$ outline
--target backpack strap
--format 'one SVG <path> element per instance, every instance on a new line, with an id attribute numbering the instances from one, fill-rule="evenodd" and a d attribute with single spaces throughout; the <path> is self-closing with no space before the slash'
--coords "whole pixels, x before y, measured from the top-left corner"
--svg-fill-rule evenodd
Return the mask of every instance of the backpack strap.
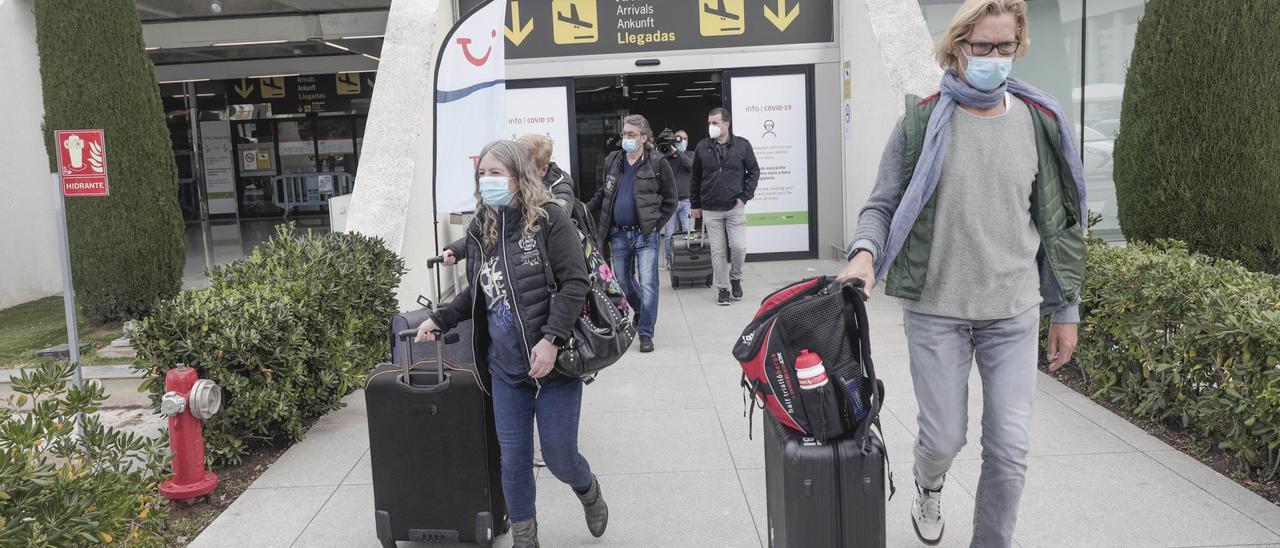
<path id="1" fill-rule="evenodd" d="M 869 326 L 862 286 L 857 279 L 853 286 L 843 285 L 841 289 L 844 305 L 844 319 L 851 349 L 861 360 L 868 380 L 872 389 L 871 408 L 856 430 L 855 439 L 859 439 L 865 453 L 873 428 L 879 432 L 879 439 L 884 440 L 883 430 L 879 416 L 884 400 L 885 387 L 882 381 L 877 378 L 870 353 Z M 889 467 L 887 448 L 882 442 L 882 455 L 890 489 L 889 500 L 895 495 L 896 489 L 892 472 Z"/>

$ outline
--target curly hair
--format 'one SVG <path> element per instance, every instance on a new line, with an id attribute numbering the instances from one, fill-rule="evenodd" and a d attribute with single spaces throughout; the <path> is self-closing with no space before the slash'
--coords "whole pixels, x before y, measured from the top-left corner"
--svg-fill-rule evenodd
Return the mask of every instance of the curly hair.
<path id="1" fill-rule="evenodd" d="M 543 205 L 553 200 L 552 196 L 543 184 L 525 147 L 515 141 L 501 140 L 488 144 L 477 157 L 482 160 L 490 154 L 507 169 L 508 173 L 517 180 L 516 200 L 523 208 L 523 231 L 526 236 L 532 236 L 536 230 L 539 222 L 549 217 Z M 483 246 L 487 252 L 493 250 L 499 240 L 498 212 L 484 202 L 479 191 L 480 174 L 478 169 L 475 178 L 477 207 L 477 219 L 480 223 Z"/>

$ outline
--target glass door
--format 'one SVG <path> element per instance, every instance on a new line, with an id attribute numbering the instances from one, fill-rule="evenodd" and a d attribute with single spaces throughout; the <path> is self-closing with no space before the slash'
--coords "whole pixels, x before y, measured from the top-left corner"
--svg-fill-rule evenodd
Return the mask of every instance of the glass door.
<path id="1" fill-rule="evenodd" d="M 354 174 L 356 165 L 355 130 L 352 117 L 320 118 L 316 120 L 316 133 L 319 164 L 319 172 L 344 172 Z"/>
<path id="2" fill-rule="evenodd" d="M 274 216 L 281 213 L 274 203 L 274 190 L 270 178 L 278 174 L 275 151 L 275 124 L 269 120 L 255 120 L 257 121 L 234 122 L 233 137 L 236 150 L 236 167 L 240 214 L 244 217 Z"/>

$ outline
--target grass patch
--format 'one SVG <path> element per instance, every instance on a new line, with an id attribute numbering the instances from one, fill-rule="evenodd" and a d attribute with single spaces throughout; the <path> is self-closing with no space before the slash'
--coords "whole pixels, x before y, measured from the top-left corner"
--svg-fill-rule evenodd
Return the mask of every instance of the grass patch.
<path id="1" fill-rule="evenodd" d="M 50 360 L 34 358 L 34 353 L 47 347 L 66 343 L 67 339 L 63 299 L 59 295 L 25 303 L 0 311 L 0 369 L 28 367 Z M 82 313 L 78 315 L 79 336 L 81 341 L 93 344 L 93 348 L 83 353 L 81 359 L 82 365 L 128 364 L 133 360 L 103 359 L 96 357 L 96 350 L 106 346 L 122 334 L 122 322 L 114 322 L 98 326 L 90 326 Z"/>

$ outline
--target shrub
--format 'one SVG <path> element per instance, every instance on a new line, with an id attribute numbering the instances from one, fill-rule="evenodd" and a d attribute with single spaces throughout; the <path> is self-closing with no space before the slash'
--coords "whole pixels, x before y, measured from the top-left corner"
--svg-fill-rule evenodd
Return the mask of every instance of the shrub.
<path id="1" fill-rule="evenodd" d="M 387 322 L 398 306 L 393 291 L 404 271 L 403 261 L 376 239 L 352 234 L 294 237 L 292 226 L 280 226 L 275 237 L 242 260 L 210 271 L 211 287 L 184 292 L 158 306 L 142 323 L 134 340 L 149 375 L 143 386 L 157 407 L 167 371 L 178 363 L 190 364 L 224 388 L 225 409 L 206 423 L 205 436 L 208 460 L 215 466 L 239 463 L 251 441 L 294 443 L 303 436 L 307 422 L 341 406 L 341 398 L 360 386 L 369 369 L 386 358 L 388 351 Z"/>
<path id="2" fill-rule="evenodd" d="M 44 107 L 44 130 L 51 172 L 55 171 L 57 146 L 52 143 L 54 129 L 105 129 L 110 197 L 66 199 L 68 232 L 77 298 L 90 321 L 97 323 L 142 317 L 159 299 L 174 296 L 180 288 L 185 256 L 184 230 L 177 198 L 177 172 L 154 70 L 143 49 L 142 30 L 135 4 L 130 0 L 97 0 L 89 4 L 74 0 L 39 0 L 35 7 Z M 20 184 L 49 184 L 44 179 Z"/>
<path id="3" fill-rule="evenodd" d="M 1150 0 L 1137 31 L 1136 42 L 1126 80 L 1121 127 L 1115 146 L 1115 182 L 1120 224 L 1127 238 L 1150 242 L 1163 237 L 1186 241 L 1191 250 L 1240 261 L 1252 269 L 1280 274 L 1280 194 L 1275 190 L 1280 184 L 1280 112 L 1274 89 L 1280 88 L 1280 12 L 1270 0 L 1240 0 L 1209 2 L 1185 0 Z"/>
<path id="4" fill-rule="evenodd" d="M 168 453 L 163 440 L 119 432 L 102 425 L 93 413 L 106 396 L 100 384 L 88 383 L 83 388 L 67 387 L 73 366 L 59 361 L 23 371 L 12 383 L 14 393 L 0 409 L 0 546 L 76 546 L 123 541 L 135 546 L 163 546 L 160 534 L 166 518 L 163 504 L 155 497 L 160 482 L 167 475 Z M 74 437 L 75 414 L 84 413 L 82 442 Z"/>
<path id="5" fill-rule="evenodd" d="M 1163 240 L 1155 244 L 1133 243 L 1121 248 L 1092 241 L 1081 309 L 1080 344 L 1074 360 L 1082 368 L 1094 397 L 1105 398 L 1138 415 L 1178 423 L 1229 452 L 1248 468 L 1280 465 L 1280 334 L 1280 277 L 1250 271 L 1239 263 L 1188 252 L 1184 243 Z"/>

